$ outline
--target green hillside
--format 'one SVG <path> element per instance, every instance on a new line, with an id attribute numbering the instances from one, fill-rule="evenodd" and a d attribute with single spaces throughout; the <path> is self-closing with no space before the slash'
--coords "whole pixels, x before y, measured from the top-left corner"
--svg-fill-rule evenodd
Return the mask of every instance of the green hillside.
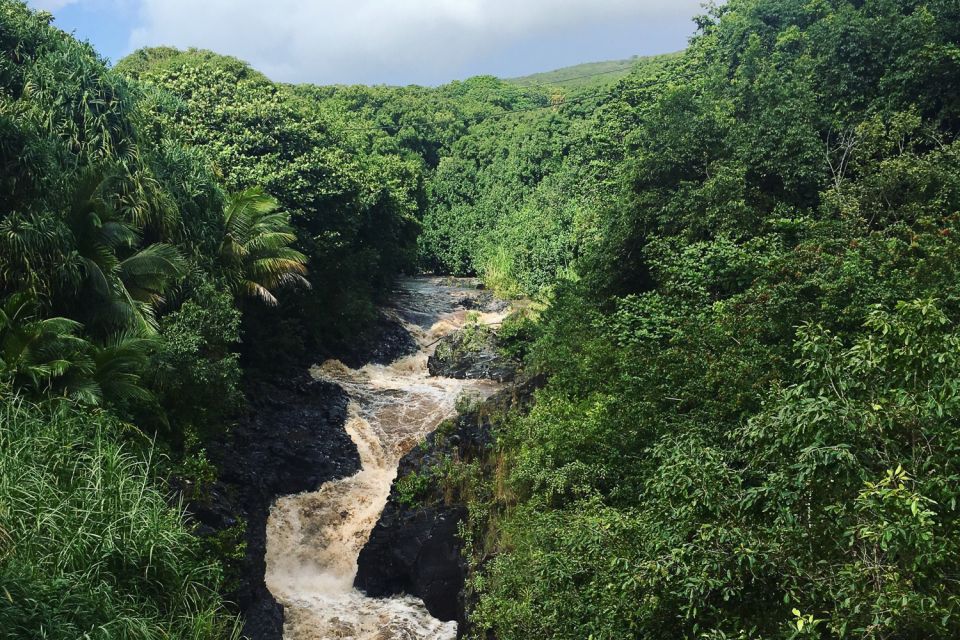
<path id="1" fill-rule="evenodd" d="M 520 77 L 505 79 L 505 82 L 518 86 L 557 85 L 578 88 L 591 88 L 612 84 L 628 75 L 639 66 L 645 66 L 652 63 L 659 64 L 679 57 L 681 52 L 651 56 L 634 56 L 628 59 L 603 61 L 586 63 Z"/>

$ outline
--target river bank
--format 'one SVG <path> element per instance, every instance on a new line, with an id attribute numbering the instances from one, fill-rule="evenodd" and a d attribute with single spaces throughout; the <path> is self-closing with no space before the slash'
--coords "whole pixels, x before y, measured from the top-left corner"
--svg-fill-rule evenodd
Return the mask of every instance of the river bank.
<path id="1" fill-rule="evenodd" d="M 372 597 L 384 598 L 406 593 L 422 599 L 430 614 L 442 620 L 457 621 L 459 636 L 467 629 L 470 596 L 465 589 L 469 571 L 461 529 L 468 516 L 468 498 L 461 483 L 452 482 L 448 475 L 449 464 L 464 468 L 475 464 L 489 474 L 494 455 L 494 429 L 497 421 L 510 412 L 525 409 L 532 401 L 534 392 L 546 382 L 539 376 L 522 376 L 515 383 L 505 387 L 483 402 L 473 406 L 449 420 L 428 436 L 425 441 L 403 457 L 386 506 L 359 558 L 355 586 Z"/>
<path id="2" fill-rule="evenodd" d="M 355 352 L 324 361 L 307 373 L 306 366 L 277 379 L 249 381 L 250 411 L 217 449 L 214 461 L 222 471 L 211 501 L 194 507 L 196 520 L 216 533 L 243 519 L 247 523 L 240 583 L 231 594 L 245 616 L 245 634 L 253 640 L 275 640 L 279 638 L 454 638 L 457 632 L 456 616 L 434 617 L 418 597 L 392 592 L 388 598 L 372 598 L 353 588 L 359 555 L 388 500 L 399 461 L 441 423 L 457 414 L 458 401 L 466 393 L 480 401 L 500 389 L 498 382 L 430 376 L 427 363 L 439 341 L 467 324 L 480 322 L 495 324 L 507 313 L 507 306 L 467 281 L 419 278 L 403 280 L 391 307 L 386 309 L 376 339 L 363 341 Z M 455 568 L 459 559 L 451 557 L 448 564 Z"/>

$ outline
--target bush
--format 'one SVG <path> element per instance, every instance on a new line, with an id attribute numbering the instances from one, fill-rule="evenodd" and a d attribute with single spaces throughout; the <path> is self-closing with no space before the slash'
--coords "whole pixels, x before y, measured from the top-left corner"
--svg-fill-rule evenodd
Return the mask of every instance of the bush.
<path id="1" fill-rule="evenodd" d="M 425 473 L 411 472 L 397 480 L 397 493 L 399 502 L 408 507 L 416 507 L 427 494 L 430 488 L 431 481 L 431 477 L 429 473 Z"/>
<path id="2" fill-rule="evenodd" d="M 149 369 L 152 384 L 173 428 L 172 441 L 181 447 L 188 438 L 205 442 L 224 429 L 227 418 L 237 410 L 242 401 L 239 386 L 241 373 L 238 356 L 233 351 L 240 338 L 240 312 L 234 307 L 232 295 L 202 281 L 188 300 L 176 311 L 161 320 L 160 339 Z"/>
<path id="3" fill-rule="evenodd" d="M 497 334 L 497 346 L 499 351 L 508 357 L 523 362 L 529 354 L 532 347 L 540 334 L 540 326 L 528 311 L 517 311 L 505 318 Z"/>

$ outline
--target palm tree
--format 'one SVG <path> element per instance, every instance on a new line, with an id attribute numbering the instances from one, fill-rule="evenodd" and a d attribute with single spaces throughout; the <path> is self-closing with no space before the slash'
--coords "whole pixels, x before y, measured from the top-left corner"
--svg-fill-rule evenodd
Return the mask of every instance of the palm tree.
<path id="1" fill-rule="evenodd" d="M 15 388 L 35 394 L 41 394 L 53 389 L 56 381 L 70 373 L 87 376 L 93 369 L 93 364 L 87 356 L 89 344 L 77 335 L 83 327 L 77 322 L 64 318 L 39 319 L 36 315 L 36 305 L 33 299 L 25 294 L 16 294 L 9 297 L 0 309 L 0 379 L 9 383 Z"/>
<path id="2" fill-rule="evenodd" d="M 273 307 L 278 302 L 274 292 L 277 288 L 291 284 L 310 285 L 305 278 L 307 257 L 289 246 L 296 241 L 296 236 L 289 223 L 289 215 L 279 209 L 279 203 L 257 186 L 232 195 L 228 199 L 224 212 L 225 234 L 219 250 L 220 257 L 235 295 L 244 295 L 257 298 Z"/>
<path id="3" fill-rule="evenodd" d="M 102 170 L 89 171 L 78 181 L 67 218 L 67 223 L 74 236 L 75 254 L 81 265 L 82 279 L 77 292 L 95 328 L 105 329 L 105 334 L 133 330 L 147 336 L 156 332 L 155 309 L 163 300 L 163 294 L 174 281 L 186 272 L 185 261 L 179 251 L 171 245 L 156 242 L 140 249 L 141 242 L 137 229 L 120 214 L 110 194 L 118 193 L 117 177 Z"/>
<path id="4" fill-rule="evenodd" d="M 96 345 L 78 336 L 84 328 L 79 322 L 65 318 L 38 319 L 36 302 L 27 294 L 14 294 L 0 308 L 0 381 L 8 383 L 15 389 L 36 396 L 52 395 L 72 398 L 89 405 L 138 403 L 148 405 L 154 402 L 153 395 L 139 383 L 148 364 L 150 352 L 155 347 L 155 339 L 124 333 L 113 334 Z"/>
<path id="5" fill-rule="evenodd" d="M 106 404 L 124 405 L 132 402 L 147 405 L 155 404 L 155 399 L 152 393 L 141 385 L 142 375 L 148 365 L 150 354 L 156 345 L 156 339 L 144 337 L 128 333 L 118 333 L 108 337 L 99 343 L 91 346 L 91 370 L 69 382 L 66 387 L 68 395 L 88 404 L 98 406 Z"/>

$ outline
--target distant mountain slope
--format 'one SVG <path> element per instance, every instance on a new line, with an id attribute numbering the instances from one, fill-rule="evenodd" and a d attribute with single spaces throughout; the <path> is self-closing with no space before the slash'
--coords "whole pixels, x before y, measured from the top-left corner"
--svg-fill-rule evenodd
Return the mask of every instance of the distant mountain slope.
<path id="1" fill-rule="evenodd" d="M 642 65 L 661 62 L 679 56 L 681 52 L 651 56 L 636 56 L 623 60 L 614 60 L 586 63 L 520 77 L 503 79 L 508 83 L 519 86 L 550 85 L 560 85 L 573 88 L 583 88 L 610 84 L 625 77 L 635 68 Z"/>

